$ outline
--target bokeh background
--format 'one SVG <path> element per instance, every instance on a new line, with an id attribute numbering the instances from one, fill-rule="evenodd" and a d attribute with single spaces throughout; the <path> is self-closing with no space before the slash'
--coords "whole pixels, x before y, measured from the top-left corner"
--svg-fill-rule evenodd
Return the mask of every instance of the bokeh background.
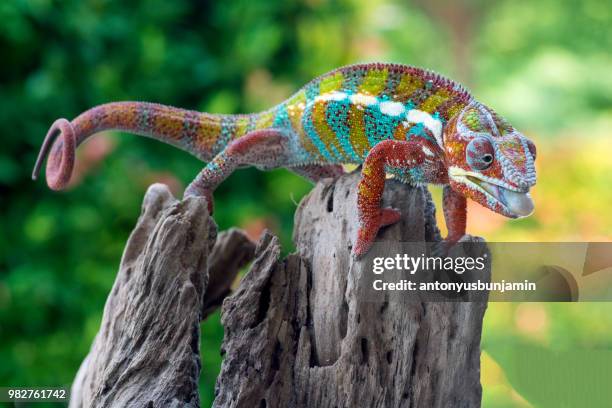
<path id="1" fill-rule="evenodd" d="M 161 143 L 110 132 L 92 139 L 81 150 L 73 188 L 65 193 L 50 192 L 42 181 L 33 184 L 29 176 L 40 144 L 49 125 L 58 117 L 71 118 L 93 105 L 116 100 L 145 100 L 210 112 L 232 113 L 262 110 L 284 99 L 311 78 L 344 64 L 366 61 L 390 61 L 428 67 L 465 83 L 481 101 L 492 106 L 537 143 L 539 181 L 534 191 L 537 212 L 526 220 L 510 221 L 473 205 L 468 230 L 493 241 L 609 241 L 612 229 L 612 134 L 612 8 L 607 0 L 464 0 L 458 1 L 428 0 L 242 0 L 230 1 L 10 0 L 0 2 L 0 319 L 0 386 L 69 385 L 98 328 L 105 300 L 112 284 L 125 241 L 139 214 L 141 199 L 148 185 L 156 181 L 167 183 L 177 196 L 202 166 L 196 159 Z M 612 349 L 612 308 L 610 304 L 493 303 L 488 308 L 483 335 L 482 378 L 484 407 L 594 407 L 605 400 L 599 377 L 609 375 Z M 239 225 L 255 239 L 265 227 L 280 235 L 286 252 L 291 252 L 292 219 L 296 204 L 311 186 L 283 169 L 267 173 L 247 169 L 236 172 L 216 193 L 216 219 L 222 229 Z M 210 406 L 221 361 L 219 350 L 223 334 L 218 313 L 202 325 L 201 405 Z"/>

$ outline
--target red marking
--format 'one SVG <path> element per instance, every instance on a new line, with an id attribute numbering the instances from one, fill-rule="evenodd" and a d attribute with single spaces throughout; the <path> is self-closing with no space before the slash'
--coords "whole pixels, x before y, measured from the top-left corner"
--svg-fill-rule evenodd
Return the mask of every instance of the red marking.
<path id="1" fill-rule="evenodd" d="M 374 241 L 379 229 L 383 226 L 390 225 L 401 219 L 398 211 L 393 209 L 381 209 L 380 204 L 386 179 L 385 166 L 390 166 L 410 169 L 422 165 L 425 161 L 425 155 L 423 151 L 423 143 L 416 141 L 385 140 L 376 145 L 369 153 L 364 162 L 362 170 L 362 177 L 359 184 L 358 201 L 358 207 L 360 223 L 357 240 L 353 249 L 355 255 L 360 256 L 366 253 L 370 248 Z"/>
<path id="2" fill-rule="evenodd" d="M 242 137 L 237 139 L 228 146 L 227 151 L 227 155 L 243 155 L 250 152 L 251 148 L 255 145 L 257 145 L 263 142 L 272 142 L 271 138 L 277 139 L 281 135 L 278 130 L 268 129 L 264 129 L 262 130 L 255 130 Z"/>
<path id="3" fill-rule="evenodd" d="M 466 233 L 467 211 L 467 201 L 465 196 L 454 190 L 450 186 L 446 186 L 443 191 L 443 207 L 444 215 L 448 231 L 448 237 L 444 240 L 452 244 L 456 242 Z"/>

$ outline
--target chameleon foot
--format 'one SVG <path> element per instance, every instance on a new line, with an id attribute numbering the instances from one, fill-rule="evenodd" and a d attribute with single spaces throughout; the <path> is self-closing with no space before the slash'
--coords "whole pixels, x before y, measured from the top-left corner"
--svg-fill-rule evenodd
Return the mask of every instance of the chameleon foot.
<path id="1" fill-rule="evenodd" d="M 213 194 L 211 190 L 206 188 L 203 188 L 197 185 L 197 183 L 191 183 L 187 188 L 184 193 L 184 198 L 191 197 L 204 197 L 207 202 L 209 214 L 211 215 L 213 214 L 214 206 Z"/>
<path id="2" fill-rule="evenodd" d="M 381 227 L 391 225 L 399 221 L 401 217 L 401 213 L 397 210 L 392 208 L 383 208 L 377 216 L 364 221 L 359 229 L 356 243 L 353 249 L 353 253 L 355 257 L 359 258 L 369 251 L 375 240 L 377 234 Z"/>

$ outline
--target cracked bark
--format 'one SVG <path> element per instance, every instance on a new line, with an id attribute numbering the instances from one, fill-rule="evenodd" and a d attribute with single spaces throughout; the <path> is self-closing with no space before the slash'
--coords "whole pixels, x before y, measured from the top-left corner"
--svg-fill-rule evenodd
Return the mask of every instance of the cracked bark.
<path id="1" fill-rule="evenodd" d="M 199 407 L 198 381 L 200 368 L 199 343 L 199 325 L 202 317 L 209 313 L 226 296 L 239 268 L 252 259 L 254 246 L 242 232 L 231 230 L 217 235 L 217 228 L 208 215 L 207 205 L 205 199 L 191 198 L 178 202 L 165 186 L 157 184 L 150 187 L 144 199 L 142 213 L 126 245 L 118 274 L 105 306 L 101 326 L 88 355 L 83 362 L 72 385 L 70 407 Z"/>
<path id="2" fill-rule="evenodd" d="M 478 407 L 481 399 L 479 342 L 486 303 L 401 302 L 401 293 L 381 292 L 379 299 L 365 299 L 364 288 L 373 271 L 363 262 L 356 262 L 350 256 L 351 243 L 357 229 L 356 190 L 359 174 L 353 173 L 334 182 L 330 180 L 319 183 L 301 203 L 295 217 L 294 240 L 298 251 L 281 261 L 278 239 L 268 233 L 262 238 L 256 251 L 256 258 L 236 293 L 224 301 L 221 320 L 225 328 L 223 365 L 217 383 L 215 407 Z M 392 181 L 387 183 L 383 203 L 401 210 L 403 216 L 401 222 L 382 231 L 378 239 L 389 242 L 420 242 L 441 240 L 430 195 L 425 188 L 414 188 Z"/>
<path id="3" fill-rule="evenodd" d="M 323 181 L 301 202 L 295 217 L 294 240 L 298 251 L 282 259 L 278 238 L 265 232 L 256 248 L 237 229 L 215 237 L 217 229 L 206 213 L 206 204 L 202 198 L 176 201 L 164 187 L 157 185 L 150 189 L 143 204 L 143 213 L 127 244 L 118 276 L 105 308 L 101 328 L 73 384 L 71 406 L 199 406 L 197 383 L 199 375 L 199 321 L 223 301 L 222 316 L 225 334 L 221 352 L 225 356 L 216 386 L 214 407 L 479 407 L 482 390 L 479 383 L 480 337 L 486 303 L 409 303 L 398 301 L 402 295 L 382 291 L 380 298 L 364 300 L 364 282 L 372 273 L 368 266 L 349 257 L 357 222 L 355 205 L 358 174 L 353 173 L 336 180 Z M 427 190 L 388 181 L 383 204 L 401 209 L 403 220 L 379 233 L 380 241 L 439 241 L 433 206 Z M 235 292 L 226 298 L 238 269 L 253 258 L 252 265 Z"/>

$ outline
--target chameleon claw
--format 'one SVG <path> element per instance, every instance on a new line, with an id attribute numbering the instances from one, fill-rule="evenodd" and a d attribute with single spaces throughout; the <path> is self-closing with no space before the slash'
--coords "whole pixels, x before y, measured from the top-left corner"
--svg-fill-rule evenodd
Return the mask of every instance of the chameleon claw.
<path id="1" fill-rule="evenodd" d="M 375 240 L 377 234 L 380 228 L 394 224 L 400 220 L 402 214 L 398 210 L 391 208 L 385 208 L 380 211 L 378 216 L 373 219 L 367 221 L 358 229 L 357 240 L 353 249 L 353 255 L 358 259 L 367 253 L 371 248 Z"/>
<path id="2" fill-rule="evenodd" d="M 372 245 L 376 236 L 377 230 L 368 226 L 364 226 L 360 228 L 359 227 L 357 240 L 353 248 L 353 256 L 357 259 L 359 259 L 368 252 Z"/>
<path id="3" fill-rule="evenodd" d="M 36 180 L 40 172 L 44 160 L 48 157 L 46 169 L 46 180 L 49 187 L 54 190 L 62 190 L 68 185 L 74 168 L 77 143 L 75 132 L 71 123 L 65 119 L 57 119 L 50 128 L 44 140 L 32 174 L 32 179 Z"/>
<path id="4" fill-rule="evenodd" d="M 209 214 L 213 216 L 214 207 L 213 192 L 209 189 L 200 188 L 196 185 L 192 184 L 188 186 L 184 193 L 184 198 L 191 197 L 204 197 L 207 202 Z"/>

